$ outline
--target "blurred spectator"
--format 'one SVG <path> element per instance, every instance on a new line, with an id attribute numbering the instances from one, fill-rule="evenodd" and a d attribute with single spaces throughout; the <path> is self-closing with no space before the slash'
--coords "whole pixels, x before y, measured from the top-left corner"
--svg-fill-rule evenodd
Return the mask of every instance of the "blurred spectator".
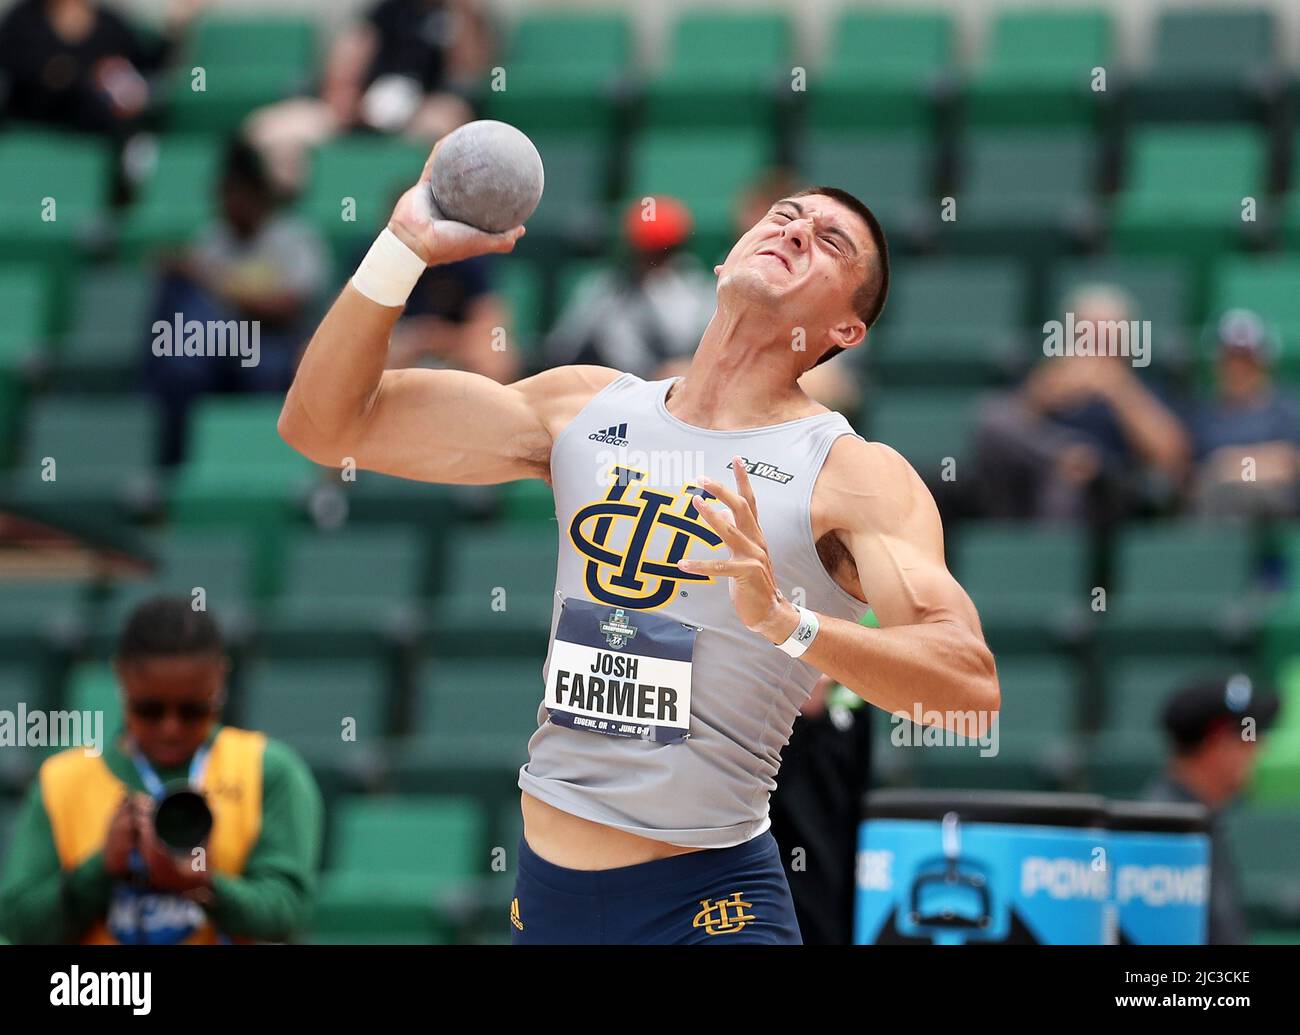
<path id="1" fill-rule="evenodd" d="M 156 345 L 145 366 L 145 385 L 157 396 L 164 425 L 161 463 L 174 464 L 183 457 L 189 409 L 197 397 L 210 392 L 286 391 L 291 381 L 298 348 L 309 332 L 307 320 L 328 276 L 325 245 L 308 222 L 277 211 L 274 194 L 258 154 L 248 145 L 237 141 L 231 144 L 219 186 L 220 217 L 182 254 L 164 259 L 154 329 L 196 320 L 206 327 L 238 320 L 259 345 L 255 362 L 214 354 L 217 342 L 204 354 L 159 354 Z"/>
<path id="2" fill-rule="evenodd" d="M 520 355 L 509 335 L 509 319 L 504 303 L 492 289 L 493 260 L 489 255 L 429 268 L 417 283 L 390 337 L 389 368 L 433 365 L 471 371 L 505 384 L 516 380 L 521 371 Z"/>
<path id="3" fill-rule="evenodd" d="M 122 694 L 124 727 L 97 756 L 75 746 L 46 759 L 20 813 L 0 890 L 0 930 L 16 943 L 54 942 L 178 944 L 237 940 L 286 941 L 303 929 L 309 916 L 321 846 L 322 803 L 315 781 L 297 753 L 264 735 L 221 724 L 228 668 L 215 620 L 184 597 L 162 597 L 143 602 L 129 617 L 118 645 L 115 668 Z M 176 790 L 197 790 L 206 801 L 212 822 L 198 849 L 179 850 L 163 842 L 153 820 L 158 803 Z"/>
<path id="4" fill-rule="evenodd" d="M 494 290 L 495 259 L 491 256 L 481 256 L 458 262 L 428 267 L 415 286 L 391 334 L 387 366 L 391 369 L 425 366 L 449 367 L 481 374 L 504 384 L 516 380 L 522 372 L 522 361 L 512 336 L 508 310 L 502 298 Z M 361 263 L 369 244 L 354 256 L 353 268 Z M 392 198 L 393 206 L 405 189 L 404 185 Z"/>
<path id="5" fill-rule="evenodd" d="M 265 156 L 276 188 L 289 195 L 304 183 L 304 153 L 337 135 L 359 128 L 401 135 L 428 145 L 471 118 L 470 106 L 458 90 L 468 88 L 485 67 L 493 45 L 490 27 L 476 0 L 383 0 L 371 8 L 365 18 L 345 28 L 335 40 L 325 64 L 319 96 L 290 99 L 252 113 L 246 125 L 248 136 Z"/>
<path id="6" fill-rule="evenodd" d="M 771 830 L 779 845 L 804 945 L 852 945 L 858 832 L 862 814 L 862 799 L 869 788 L 871 765 L 871 709 L 862 698 L 823 675 L 802 708 L 784 750 L 776 788 L 770 799 Z"/>
<path id="7" fill-rule="evenodd" d="M 674 198 L 656 197 L 651 206 L 639 201 L 628 207 L 622 224 L 628 249 L 625 261 L 617 268 L 594 273 L 581 282 L 544 343 L 543 351 L 549 365 L 592 364 L 608 366 L 652 381 L 683 374 L 716 307 L 716 280 L 684 247 L 693 225 L 687 208 Z"/>
<path id="8" fill-rule="evenodd" d="M 818 365 L 805 373 L 799 380 L 800 386 L 814 399 L 831 409 L 850 414 L 857 412 L 862 400 L 861 388 L 850 356 L 840 355 Z M 767 215 L 768 211 L 776 202 L 792 195 L 806 185 L 787 169 L 775 167 L 763 173 L 742 191 L 737 200 L 733 230 L 738 239 Z"/>
<path id="9" fill-rule="evenodd" d="M 1201 803 L 1210 811 L 1211 867 L 1208 938 L 1210 944 L 1242 944 L 1249 938 L 1239 899 L 1236 873 L 1221 815 L 1248 783 L 1256 760 L 1257 738 L 1274 721 L 1281 705 L 1276 695 L 1255 686 L 1244 673 L 1230 677 L 1194 683 L 1175 691 L 1164 707 L 1162 723 L 1170 744 L 1171 756 L 1165 773 L 1149 787 L 1144 797 L 1152 801 Z"/>
<path id="10" fill-rule="evenodd" d="M 0 21 L 0 66 L 7 92 L 6 110 L 11 118 L 35 121 L 123 138 L 136 128 L 151 99 L 151 88 L 146 76 L 160 69 L 199 5 L 194 2 L 170 4 L 169 35 L 161 38 L 142 34 L 112 10 L 92 0 L 19 0 Z"/>
<path id="11" fill-rule="evenodd" d="M 1192 509 L 1202 515 L 1287 516 L 1296 514 L 1298 463 L 1300 459 L 1300 409 L 1295 398 L 1274 386 L 1271 367 L 1279 345 L 1255 313 L 1243 310 L 1225 312 L 1217 328 L 1218 349 L 1214 398 L 1196 407 L 1191 420 L 1195 464 L 1192 487 Z"/>
<path id="12" fill-rule="evenodd" d="M 1105 522 L 1119 519 L 1138 510 L 1153 484 L 1163 496 L 1182 483 L 1191 447 L 1179 417 L 1139 378 L 1115 338 L 1116 324 L 1133 320 L 1133 308 L 1125 293 L 1104 284 L 1081 288 L 1067 304 L 1077 330 L 1090 322 L 1094 329 L 1097 355 L 1056 355 L 1040 361 L 1017 390 L 994 397 L 980 412 L 975 430 L 982 509 L 988 516 Z"/>

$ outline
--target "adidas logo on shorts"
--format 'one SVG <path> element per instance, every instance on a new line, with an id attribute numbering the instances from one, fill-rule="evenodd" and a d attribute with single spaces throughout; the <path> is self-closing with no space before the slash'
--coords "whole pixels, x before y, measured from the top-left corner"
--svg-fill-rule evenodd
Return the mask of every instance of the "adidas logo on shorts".
<path id="1" fill-rule="evenodd" d="M 589 440 L 615 446 L 624 447 L 628 445 L 628 441 L 626 437 L 628 425 L 624 422 L 589 434 Z"/>

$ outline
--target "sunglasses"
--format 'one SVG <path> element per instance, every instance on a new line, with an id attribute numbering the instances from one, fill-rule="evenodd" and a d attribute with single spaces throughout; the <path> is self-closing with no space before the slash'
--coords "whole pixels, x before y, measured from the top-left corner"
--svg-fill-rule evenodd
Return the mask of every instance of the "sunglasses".
<path id="1" fill-rule="evenodd" d="M 128 704 L 128 709 L 134 717 L 144 722 L 153 723 L 160 722 L 169 711 L 173 711 L 183 723 L 194 724 L 209 718 L 216 709 L 212 702 L 183 702 L 173 705 L 155 699 L 132 700 Z"/>

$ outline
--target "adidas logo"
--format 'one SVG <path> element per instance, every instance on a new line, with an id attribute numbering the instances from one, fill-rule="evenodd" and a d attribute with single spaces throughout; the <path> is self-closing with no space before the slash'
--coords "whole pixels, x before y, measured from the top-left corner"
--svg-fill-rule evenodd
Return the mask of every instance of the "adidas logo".
<path id="1" fill-rule="evenodd" d="M 524 926 L 521 919 L 520 914 L 519 901 L 517 897 L 512 900 L 510 911 L 510 919 L 512 924 L 519 930 L 524 930 Z"/>
<path id="2" fill-rule="evenodd" d="M 628 425 L 624 422 L 589 434 L 589 440 L 606 444 L 623 447 L 629 445 L 626 437 Z"/>

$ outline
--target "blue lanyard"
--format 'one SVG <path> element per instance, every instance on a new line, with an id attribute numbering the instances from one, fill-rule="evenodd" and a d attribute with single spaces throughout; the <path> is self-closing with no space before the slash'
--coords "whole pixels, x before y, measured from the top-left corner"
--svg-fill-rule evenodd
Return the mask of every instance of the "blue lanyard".
<path id="1" fill-rule="evenodd" d="M 165 795 L 165 788 L 155 770 L 137 747 L 133 745 L 131 751 L 131 757 L 146 789 L 154 799 L 161 800 Z M 193 788 L 198 789 L 202 781 L 210 752 L 210 744 L 204 744 L 194 755 L 189 766 L 188 783 Z"/>

